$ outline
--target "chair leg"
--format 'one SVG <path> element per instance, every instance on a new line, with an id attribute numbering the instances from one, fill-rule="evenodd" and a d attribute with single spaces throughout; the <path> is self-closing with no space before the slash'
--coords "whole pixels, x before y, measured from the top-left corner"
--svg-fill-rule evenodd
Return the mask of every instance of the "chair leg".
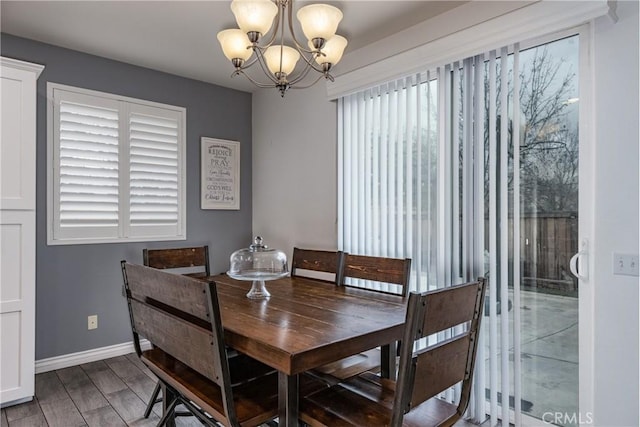
<path id="1" fill-rule="evenodd" d="M 158 397 L 161 388 L 160 383 L 161 382 L 157 382 L 151 397 L 147 405 L 146 409 L 144 413 L 144 418 L 148 418 L 149 417 L 154 405 L 160 402 L 161 401 Z"/>
<path id="2" fill-rule="evenodd" d="M 169 420 L 172 419 L 173 412 L 177 404 L 179 399 L 175 396 L 171 401 L 171 403 L 165 408 L 163 416 L 159 422 L 157 426 L 160 427 L 166 425 Z"/>
<path id="3" fill-rule="evenodd" d="M 163 414 L 163 418 L 166 416 L 164 423 L 165 424 L 159 423 L 158 426 L 164 425 L 167 427 L 175 427 L 176 407 L 180 402 L 180 395 L 172 388 L 159 380 L 163 396 L 162 400 Z"/>

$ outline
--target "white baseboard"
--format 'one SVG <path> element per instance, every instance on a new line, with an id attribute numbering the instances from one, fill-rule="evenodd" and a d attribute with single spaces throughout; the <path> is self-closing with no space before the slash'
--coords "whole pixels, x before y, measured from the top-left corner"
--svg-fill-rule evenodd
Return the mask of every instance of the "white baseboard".
<path id="1" fill-rule="evenodd" d="M 110 346 L 59 356 L 38 360 L 35 363 L 35 373 L 37 374 L 87 363 L 128 354 L 135 351 L 133 342 L 128 342 Z M 143 350 L 151 348 L 150 342 L 145 339 L 141 339 L 140 343 Z"/>

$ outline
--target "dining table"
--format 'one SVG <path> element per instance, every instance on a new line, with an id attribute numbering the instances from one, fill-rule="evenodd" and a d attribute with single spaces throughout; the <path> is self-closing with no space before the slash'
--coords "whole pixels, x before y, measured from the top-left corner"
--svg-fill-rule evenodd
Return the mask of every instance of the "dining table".
<path id="1" fill-rule="evenodd" d="M 298 426 L 298 405 L 299 375 L 322 365 L 378 347 L 383 347 L 382 375 L 391 376 L 395 373 L 395 344 L 402 336 L 408 298 L 349 286 L 336 286 L 333 282 L 301 277 L 285 277 L 265 282 L 271 297 L 258 300 L 246 298 L 253 282 L 236 280 L 224 274 L 207 277 L 216 284 L 224 333 L 225 343 L 236 350 L 256 359 L 278 371 L 278 406 L 279 426 Z"/>

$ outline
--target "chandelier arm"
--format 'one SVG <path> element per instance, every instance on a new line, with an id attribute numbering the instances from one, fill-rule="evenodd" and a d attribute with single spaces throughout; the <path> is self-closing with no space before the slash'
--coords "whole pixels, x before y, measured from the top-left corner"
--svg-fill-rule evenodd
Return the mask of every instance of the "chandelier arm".
<path id="1" fill-rule="evenodd" d="M 306 63 L 308 67 L 312 68 L 316 71 L 320 73 L 324 73 L 324 70 L 320 68 L 317 68 L 315 64 L 312 62 L 314 62 L 316 58 L 312 56 L 311 59 L 307 58 L 308 57 L 301 53 L 301 56 Z M 317 56 L 326 56 L 326 54 L 320 52 L 320 55 Z"/>
<path id="2" fill-rule="evenodd" d="M 258 56 L 259 55 L 255 54 L 255 58 L 254 57 L 251 61 L 244 64 L 240 67 L 237 67 L 241 70 L 244 70 L 249 68 L 255 64 L 258 60 Z M 254 52 L 255 53 L 255 49 Z"/>
<path id="3" fill-rule="evenodd" d="M 308 75 L 309 71 L 313 68 L 309 62 L 307 62 L 307 64 L 303 70 L 295 77 L 291 79 L 290 84 L 293 85 L 302 80 Z M 322 71 L 319 72 L 322 73 Z"/>
<path id="4" fill-rule="evenodd" d="M 235 74 L 241 74 L 243 75 L 256 86 L 260 88 L 273 88 L 277 86 L 274 83 L 270 84 L 258 82 L 258 81 L 254 79 L 247 73 L 242 70 L 238 70 Z"/>
<path id="5" fill-rule="evenodd" d="M 320 77 L 314 82 L 316 82 L 323 76 L 327 78 L 332 81 L 334 81 L 333 77 L 329 73 L 323 69 L 318 68 L 311 62 L 315 59 L 313 57 L 310 61 L 304 55 L 302 56 L 305 61 L 307 65 L 303 71 L 296 77 L 292 79 L 290 83 L 291 85 L 295 84 L 305 78 L 308 74 L 311 69 L 315 70 L 316 72 L 320 73 Z"/>
<path id="6" fill-rule="evenodd" d="M 279 46 L 280 52 L 279 67 L 279 71 L 282 72 L 283 66 L 284 56 L 283 52 L 284 48 L 284 16 L 283 14 L 282 23 L 283 24 L 280 28 L 280 42 Z M 283 7 L 283 12 L 284 10 L 284 5 Z"/>
<path id="7" fill-rule="evenodd" d="M 303 86 L 291 86 L 291 89 L 305 89 L 310 87 L 316 84 L 322 77 L 328 78 L 331 76 L 322 74 L 320 75 L 319 75 L 317 79 L 307 85 Z"/>

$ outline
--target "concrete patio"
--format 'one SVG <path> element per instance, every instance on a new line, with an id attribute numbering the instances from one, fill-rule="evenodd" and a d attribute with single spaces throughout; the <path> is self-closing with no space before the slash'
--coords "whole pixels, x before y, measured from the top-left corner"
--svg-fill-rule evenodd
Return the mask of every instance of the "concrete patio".
<path id="1" fill-rule="evenodd" d="M 541 420 L 544 413 L 557 412 L 573 415 L 578 413 L 578 299 L 576 298 L 531 291 L 521 291 L 521 363 L 522 405 L 523 413 Z M 483 327 L 485 331 L 485 365 L 487 369 L 487 382 L 490 362 L 490 345 L 488 337 L 489 317 L 485 317 Z M 510 396 L 513 405 L 513 365 L 511 365 Z M 513 306 L 509 313 L 510 331 L 513 331 Z M 511 339 L 509 359 L 514 360 L 513 345 L 513 335 Z M 498 349 L 500 339 L 499 335 L 501 315 L 498 315 Z M 513 302 L 513 295 L 511 291 L 509 299 Z M 566 423 L 562 425 L 572 426 L 577 424 Z M 498 366 L 501 355 L 498 351 Z M 546 414 L 545 420 L 549 420 L 550 415 Z M 498 388 L 501 381 L 498 377 Z"/>

